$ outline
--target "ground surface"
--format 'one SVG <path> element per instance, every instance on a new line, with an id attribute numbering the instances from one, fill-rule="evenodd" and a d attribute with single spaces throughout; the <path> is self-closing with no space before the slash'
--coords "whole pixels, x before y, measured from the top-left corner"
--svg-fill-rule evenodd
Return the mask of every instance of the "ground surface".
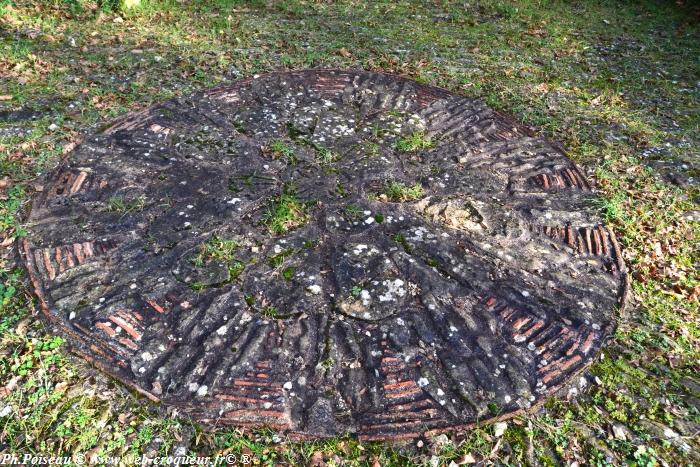
<path id="1" fill-rule="evenodd" d="M 248 453 L 260 462 L 382 464 L 471 462 L 549 464 L 579 462 L 646 465 L 696 463 L 700 400 L 698 375 L 698 152 L 699 36 L 696 11 L 682 4 L 514 3 L 372 4 L 345 2 L 330 5 L 296 2 L 282 4 L 221 2 L 213 6 L 190 2 L 145 6 L 133 12 L 104 12 L 89 3 L 4 3 L 2 9 L 0 162 L 3 174 L 0 226 L 3 230 L 0 390 L 0 447 L 9 452 L 148 453 Z M 511 420 L 507 426 L 478 427 L 464 436 L 439 436 L 406 446 L 391 447 L 339 438 L 319 443 L 294 443 L 270 431 L 243 434 L 231 429 L 205 430 L 170 408 L 149 406 L 67 354 L 63 340 L 50 334 L 30 313 L 38 306 L 29 297 L 27 277 L 18 266 L 16 246 L 32 227 L 25 224 L 28 194 L 47 189 L 37 174 L 55 166 L 83 135 L 93 133 L 117 115 L 163 100 L 265 71 L 329 66 L 363 68 L 397 73 L 486 101 L 490 106 L 512 113 L 542 134 L 562 143 L 568 154 L 586 170 L 601 198 L 595 207 L 618 234 L 633 275 L 634 307 L 601 358 L 570 391 L 553 398 L 540 413 Z M 112 209 L 131 212 L 141 205 L 114 199 Z"/>

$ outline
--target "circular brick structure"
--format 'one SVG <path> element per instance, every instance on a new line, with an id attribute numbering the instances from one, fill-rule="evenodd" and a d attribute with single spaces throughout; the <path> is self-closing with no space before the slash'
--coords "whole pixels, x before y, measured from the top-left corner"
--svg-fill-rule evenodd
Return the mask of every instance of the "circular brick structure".
<path id="1" fill-rule="evenodd" d="M 556 147 L 478 101 L 393 76 L 359 71 L 303 71 L 267 75 L 167 102 L 123 117 L 108 129 L 85 140 L 48 179 L 30 212 L 31 234 L 22 242 L 23 257 L 44 313 L 77 352 L 108 373 L 154 399 L 179 408 L 207 424 L 268 427 L 306 438 L 350 433 L 365 439 L 399 439 L 456 429 L 530 409 L 585 367 L 614 329 L 626 295 L 627 276 L 616 239 L 596 213 L 589 184 L 573 163 Z"/>

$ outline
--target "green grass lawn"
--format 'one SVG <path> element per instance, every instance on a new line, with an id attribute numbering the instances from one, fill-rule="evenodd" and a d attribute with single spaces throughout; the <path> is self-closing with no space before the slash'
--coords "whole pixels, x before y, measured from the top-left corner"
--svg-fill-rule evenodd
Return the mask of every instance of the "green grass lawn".
<path id="1" fill-rule="evenodd" d="M 424 1 L 331 1 L 143 0 L 141 7 L 116 12 L 87 0 L 0 0 L 0 393 L 0 453 L 82 453 L 87 455 L 250 454 L 258 464 L 381 465 L 473 463 L 566 465 L 700 465 L 700 277 L 700 10 L 689 1 Z M 242 433 L 232 429 L 206 430 L 169 409 L 148 404 L 66 352 L 63 341 L 37 320 L 26 278 L 17 261 L 15 243 L 32 227 L 21 222 L 30 196 L 39 186 L 37 175 L 54 166 L 85 134 L 99 130 L 116 116 L 171 97 L 272 70 L 314 67 L 362 68 L 396 73 L 485 101 L 492 107 L 512 114 L 539 133 L 559 142 L 590 176 L 600 194 L 599 207 L 624 244 L 624 256 L 633 273 L 633 302 L 616 335 L 587 374 L 589 383 L 575 398 L 571 393 L 552 398 L 540 412 L 510 420 L 502 437 L 489 425 L 458 436 L 444 436 L 403 446 L 389 446 L 342 439 L 299 444 L 267 431 Z"/>

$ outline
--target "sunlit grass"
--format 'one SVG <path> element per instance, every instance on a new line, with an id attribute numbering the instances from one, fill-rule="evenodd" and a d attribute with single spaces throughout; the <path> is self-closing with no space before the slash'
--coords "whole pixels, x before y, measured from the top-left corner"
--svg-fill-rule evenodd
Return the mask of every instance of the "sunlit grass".
<path id="1" fill-rule="evenodd" d="M 263 222 L 270 232 L 277 235 L 282 234 L 298 227 L 304 224 L 309 220 L 308 205 L 298 199 L 296 195 L 290 191 L 284 191 L 279 197 L 272 201 L 268 209 L 263 218 Z"/>

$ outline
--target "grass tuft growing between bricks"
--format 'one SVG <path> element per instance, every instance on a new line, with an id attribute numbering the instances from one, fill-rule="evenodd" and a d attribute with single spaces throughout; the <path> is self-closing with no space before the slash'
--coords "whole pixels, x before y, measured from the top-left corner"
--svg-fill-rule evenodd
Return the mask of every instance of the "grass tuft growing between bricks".
<path id="1" fill-rule="evenodd" d="M 396 143 L 396 149 L 400 152 L 414 152 L 425 149 L 430 149 L 433 145 L 433 140 L 423 133 L 417 132 L 405 137 L 400 138 Z"/>
<path id="2" fill-rule="evenodd" d="M 309 218 L 308 212 L 309 208 L 308 204 L 299 200 L 294 192 L 285 190 L 279 197 L 273 200 L 263 218 L 263 222 L 271 234 L 279 235 L 301 226 L 308 222 Z"/>
<path id="3" fill-rule="evenodd" d="M 380 199 L 385 199 L 394 202 L 399 202 L 414 201 L 419 199 L 424 196 L 424 191 L 420 183 L 417 183 L 413 185 L 407 185 L 401 182 L 392 181 L 387 183 L 383 191 L 379 196 Z"/>

